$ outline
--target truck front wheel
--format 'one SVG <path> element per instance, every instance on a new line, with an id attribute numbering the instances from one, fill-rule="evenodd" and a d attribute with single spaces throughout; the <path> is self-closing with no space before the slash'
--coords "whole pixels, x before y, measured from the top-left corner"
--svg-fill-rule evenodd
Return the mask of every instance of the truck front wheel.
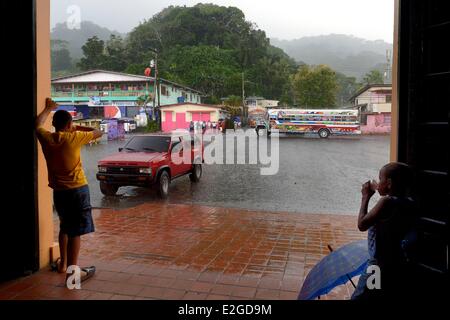
<path id="1" fill-rule="evenodd" d="M 116 194 L 118 190 L 119 187 L 115 185 L 109 184 L 105 182 L 100 182 L 100 189 L 102 193 L 103 194 L 107 196 L 112 196 Z"/>
<path id="2" fill-rule="evenodd" d="M 157 187 L 157 191 L 158 195 L 161 199 L 165 199 L 167 198 L 169 194 L 170 176 L 168 172 L 163 170 L 158 179 Z"/>

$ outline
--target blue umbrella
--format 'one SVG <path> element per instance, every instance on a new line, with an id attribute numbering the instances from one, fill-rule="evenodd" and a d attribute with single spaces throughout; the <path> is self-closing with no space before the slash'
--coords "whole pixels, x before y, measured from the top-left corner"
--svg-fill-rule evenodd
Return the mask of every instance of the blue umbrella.
<path id="1" fill-rule="evenodd" d="M 329 247 L 332 252 L 321 260 L 308 274 L 299 293 L 298 300 L 311 300 L 328 293 L 334 288 L 349 281 L 353 277 L 362 273 L 366 270 L 369 257 L 367 240 L 362 240 L 347 244 L 334 251 Z"/>

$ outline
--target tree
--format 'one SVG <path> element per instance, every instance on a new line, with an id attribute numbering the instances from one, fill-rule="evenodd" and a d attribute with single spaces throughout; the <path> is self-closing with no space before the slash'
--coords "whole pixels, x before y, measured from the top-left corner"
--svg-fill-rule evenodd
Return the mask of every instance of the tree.
<path id="1" fill-rule="evenodd" d="M 80 61 L 78 65 L 81 70 L 85 70 L 102 69 L 105 65 L 106 58 L 105 51 L 105 44 L 103 40 L 101 40 L 96 36 L 88 39 L 84 46 L 83 44 L 82 49 L 84 56 Z"/>
<path id="2" fill-rule="evenodd" d="M 105 50 L 106 54 L 106 58 L 102 68 L 113 71 L 124 71 L 127 67 L 127 61 L 126 57 L 125 46 L 123 40 L 120 36 L 111 35 L 109 40 L 107 41 Z"/>
<path id="3" fill-rule="evenodd" d="M 68 47 L 68 42 L 61 40 L 51 40 L 51 68 L 52 72 L 56 72 L 65 71 L 71 69 L 72 65 L 72 59 L 69 52 Z"/>
<path id="4" fill-rule="evenodd" d="M 242 105 L 242 97 L 234 95 L 229 95 L 224 102 L 226 106 L 233 107 L 241 107 Z"/>
<path id="5" fill-rule="evenodd" d="M 83 47 L 84 58 L 78 63 L 83 70 L 99 68 L 142 75 L 150 60 L 154 58 L 154 50 L 158 51 L 158 71 L 160 77 L 197 89 L 208 95 L 204 101 L 219 102 L 221 98 L 233 95 L 242 96 L 242 73 L 245 73 L 245 92 L 249 95 L 258 95 L 270 99 L 282 100 L 287 104 L 292 102 L 292 89 L 289 77 L 297 71 L 298 64 L 282 50 L 272 46 L 264 31 L 259 29 L 255 24 L 245 20 L 245 15 L 240 9 L 233 7 L 226 7 L 209 4 L 198 4 L 192 7 L 170 6 L 142 23 L 130 32 L 125 40 L 113 35 L 106 43 L 97 38 L 90 38 Z"/>
<path id="6" fill-rule="evenodd" d="M 297 63 L 285 54 L 281 49 L 270 46 L 267 51 L 266 55 L 256 63 L 248 70 L 248 74 L 246 78 L 250 81 L 251 85 L 247 87 L 246 91 L 252 95 L 263 96 L 268 99 L 281 99 L 283 96 L 284 102 L 291 102 L 290 95 L 290 83 L 289 79 L 291 75 L 295 73 L 298 67 Z"/>
<path id="7" fill-rule="evenodd" d="M 297 73 L 292 78 L 293 89 L 297 104 L 302 107 L 311 108 L 330 108 L 335 107 L 335 96 L 337 89 L 336 73 L 330 68 L 328 66 L 322 65 L 312 67 L 304 65 L 299 68 Z"/>
<path id="8" fill-rule="evenodd" d="M 226 7 L 209 4 L 198 4 L 192 7 L 182 7 L 172 6 L 163 10 L 131 31 L 127 40 L 127 53 L 130 64 L 142 66 L 147 63 L 149 53 L 153 49 L 159 50 L 161 76 L 173 81 L 178 81 L 220 98 L 229 95 L 241 95 L 242 85 L 242 71 L 246 76 L 246 91 L 252 94 L 264 95 L 270 98 L 279 98 L 288 86 L 290 74 L 296 71 L 295 62 L 291 59 L 280 49 L 271 46 L 266 34 L 255 25 L 245 19 L 245 15 L 240 9 L 233 7 Z M 218 65 L 215 70 L 209 65 L 198 66 L 182 61 L 182 54 L 174 54 L 177 48 L 191 48 L 202 47 L 198 52 L 208 49 L 211 54 L 215 47 L 227 61 L 217 61 L 217 55 L 212 54 L 213 58 Z M 186 68 L 179 66 L 188 65 L 195 71 L 208 70 L 209 79 L 205 79 L 206 74 L 202 75 L 194 81 L 193 75 L 186 74 Z M 199 56 L 196 62 L 189 58 L 190 62 L 203 63 L 208 60 Z M 133 70 L 139 69 L 133 66 Z"/>
<path id="9" fill-rule="evenodd" d="M 361 86 L 361 84 L 357 83 L 355 77 L 348 77 L 341 73 L 337 72 L 336 73 L 337 85 L 338 87 L 336 95 L 336 104 L 339 106 L 345 106 L 350 104 L 349 100 L 355 91 L 356 92 Z"/>
<path id="10" fill-rule="evenodd" d="M 182 83 L 191 86 L 204 93 L 210 96 L 221 97 L 227 94 L 227 88 L 233 87 L 240 88 L 240 77 L 235 76 L 240 73 L 239 69 L 233 58 L 232 51 L 210 46 L 194 46 L 182 47 L 178 46 L 169 52 L 166 57 L 160 60 L 159 69 L 161 77 L 167 78 L 172 80 L 175 75 Z M 239 95 L 239 91 L 234 93 Z"/>
<path id="11" fill-rule="evenodd" d="M 378 70 L 371 70 L 368 74 L 367 72 L 363 79 L 363 83 L 366 85 L 373 84 L 383 84 L 384 82 L 382 73 Z"/>

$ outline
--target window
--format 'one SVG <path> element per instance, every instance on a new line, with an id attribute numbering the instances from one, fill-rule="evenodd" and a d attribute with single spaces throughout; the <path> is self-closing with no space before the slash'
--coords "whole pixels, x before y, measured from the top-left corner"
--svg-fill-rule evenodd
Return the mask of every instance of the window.
<path id="1" fill-rule="evenodd" d="M 160 136 L 161 137 L 153 136 L 136 136 L 131 139 L 125 146 L 125 150 L 132 152 L 141 151 L 150 151 L 163 152 L 168 151 L 169 146 L 171 139 L 170 137 Z"/>
<path id="2" fill-rule="evenodd" d="M 166 86 L 161 86 L 161 95 L 168 96 L 169 94 Z"/>
<path id="3" fill-rule="evenodd" d="M 386 125 L 391 125 L 391 115 L 385 114 L 384 117 L 383 123 Z"/>
<path id="4" fill-rule="evenodd" d="M 386 95 L 386 103 L 391 103 L 392 101 L 392 95 Z"/>
<path id="5" fill-rule="evenodd" d="M 367 114 L 362 114 L 361 117 L 361 125 L 367 125 Z"/>

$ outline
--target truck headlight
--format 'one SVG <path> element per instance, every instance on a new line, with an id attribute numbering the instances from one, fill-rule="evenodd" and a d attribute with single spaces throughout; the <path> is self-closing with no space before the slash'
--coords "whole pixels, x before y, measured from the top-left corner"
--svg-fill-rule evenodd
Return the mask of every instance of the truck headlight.
<path id="1" fill-rule="evenodd" d="M 98 169 L 100 173 L 106 173 L 107 171 L 107 167 L 101 166 L 99 166 Z"/>
<path id="2" fill-rule="evenodd" d="M 140 168 L 139 171 L 139 173 L 143 174 L 147 174 L 151 175 L 152 171 L 151 168 Z"/>

